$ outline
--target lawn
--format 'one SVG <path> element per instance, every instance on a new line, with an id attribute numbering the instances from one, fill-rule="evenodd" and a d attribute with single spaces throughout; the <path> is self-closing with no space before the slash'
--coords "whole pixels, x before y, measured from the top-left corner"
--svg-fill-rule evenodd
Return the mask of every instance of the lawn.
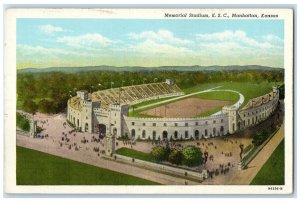
<path id="1" fill-rule="evenodd" d="M 222 86 L 216 90 L 226 89 L 224 90 L 234 90 L 240 92 L 245 98 L 245 100 L 241 107 L 245 106 L 249 100 L 250 99 L 263 95 L 271 91 L 272 91 L 272 87 L 275 83 L 263 82 L 258 83 L 248 82 L 219 82 L 221 83 L 216 83 L 202 84 L 190 88 L 184 89 L 182 90 L 186 93 L 190 93 L 205 89 L 211 88 L 213 87 Z"/>
<path id="2" fill-rule="evenodd" d="M 120 173 L 78 162 L 44 153 L 29 149 L 21 147 L 17 147 L 17 185 L 153 185 L 157 184 L 157 183 L 146 180 L 125 174 Z"/>
<path id="3" fill-rule="evenodd" d="M 117 150 L 116 149 L 116 153 L 121 155 L 137 159 L 140 159 L 141 160 L 154 162 L 155 161 L 151 158 L 150 154 L 142 152 L 127 148 L 121 148 Z"/>
<path id="4" fill-rule="evenodd" d="M 253 185 L 284 185 L 284 140 L 281 141 L 281 142 L 267 161 L 261 169 L 257 174 L 250 184 Z"/>

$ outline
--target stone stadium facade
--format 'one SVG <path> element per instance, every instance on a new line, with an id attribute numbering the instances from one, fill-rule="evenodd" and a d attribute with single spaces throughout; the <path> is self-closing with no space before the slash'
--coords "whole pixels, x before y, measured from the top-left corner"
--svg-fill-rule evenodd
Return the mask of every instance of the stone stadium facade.
<path id="1" fill-rule="evenodd" d="M 183 95 L 181 89 L 172 80 L 168 79 L 165 82 L 137 85 L 99 91 L 92 93 L 85 91 L 77 91 L 77 95 L 68 100 L 68 108 L 67 119 L 77 130 L 101 135 L 112 134 L 118 137 L 127 135 L 132 139 L 158 140 L 169 139 L 199 139 L 225 135 L 234 133 L 257 124 L 268 118 L 274 111 L 278 105 L 279 97 L 279 92 L 277 87 L 273 87 L 273 91 L 265 95 L 250 100 L 242 109 L 232 106 L 224 106 L 221 114 L 197 118 L 150 118 L 128 117 L 130 105 L 150 100 L 175 96 Z"/>

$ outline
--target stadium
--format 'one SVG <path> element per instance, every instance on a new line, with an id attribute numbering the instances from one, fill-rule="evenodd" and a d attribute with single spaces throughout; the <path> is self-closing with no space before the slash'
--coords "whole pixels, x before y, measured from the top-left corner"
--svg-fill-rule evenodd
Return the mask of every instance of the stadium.
<path id="1" fill-rule="evenodd" d="M 272 91 L 264 95 L 250 99 L 243 107 L 238 103 L 231 105 L 224 101 L 208 100 L 204 101 L 195 99 L 191 96 L 192 94 L 185 95 L 172 79 L 166 79 L 166 81 L 146 84 L 135 85 L 117 88 L 113 88 L 89 93 L 85 90 L 77 91 L 77 95 L 68 100 L 67 115 L 68 123 L 80 131 L 102 135 L 112 134 L 116 137 L 127 136 L 132 139 L 153 140 L 177 140 L 209 138 L 219 136 L 228 135 L 258 124 L 269 117 L 277 107 L 279 100 L 279 92 L 277 87 L 275 86 Z M 195 117 L 196 114 L 221 107 L 220 111 L 208 116 Z M 135 110 L 145 108 L 141 111 L 142 117 L 134 116 Z M 140 103 L 146 103 L 144 106 L 134 107 Z M 216 88 L 203 91 L 204 92 L 212 92 Z M 160 102 L 153 103 L 151 102 L 159 99 Z"/>

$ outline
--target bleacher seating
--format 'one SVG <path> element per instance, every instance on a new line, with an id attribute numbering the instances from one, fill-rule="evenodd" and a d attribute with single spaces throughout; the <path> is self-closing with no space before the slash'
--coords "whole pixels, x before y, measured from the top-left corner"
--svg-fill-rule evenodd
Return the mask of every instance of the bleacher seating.
<path id="1" fill-rule="evenodd" d="M 273 93 L 269 93 L 267 94 L 266 94 L 262 96 L 254 98 L 249 100 L 247 104 L 243 107 L 243 109 L 254 108 L 252 107 L 257 107 L 268 102 L 274 98 L 274 97 Z"/>
<path id="2" fill-rule="evenodd" d="M 121 104 L 132 104 L 144 101 L 144 100 L 148 100 L 153 99 L 160 97 L 165 97 L 183 94 L 181 90 L 176 84 L 170 85 L 164 82 L 160 82 L 162 83 L 156 83 L 146 84 L 131 86 L 126 86 L 121 88 L 122 89 L 120 92 L 120 88 L 115 88 L 99 91 L 95 92 L 90 95 L 90 98 L 94 101 L 100 101 L 101 103 L 102 108 L 108 108 L 109 105 L 120 101 L 118 100 L 120 99 Z"/>

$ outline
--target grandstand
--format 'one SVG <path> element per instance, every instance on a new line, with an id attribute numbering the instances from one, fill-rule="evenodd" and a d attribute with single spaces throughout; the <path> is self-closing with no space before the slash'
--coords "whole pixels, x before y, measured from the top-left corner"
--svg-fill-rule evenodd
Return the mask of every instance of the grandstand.
<path id="1" fill-rule="evenodd" d="M 68 100 L 68 104 L 73 108 L 79 111 L 83 110 L 82 109 L 82 103 L 83 105 L 82 100 L 80 97 L 75 96 Z"/>
<path id="2" fill-rule="evenodd" d="M 165 82 L 158 83 L 144 84 L 139 85 L 129 86 L 98 91 L 88 95 L 90 101 L 101 101 L 101 108 L 108 109 L 110 105 L 115 103 L 126 104 L 134 104 L 145 101 L 155 99 L 173 96 L 182 95 L 183 93 L 179 87 L 175 84 L 168 84 Z M 69 100 L 70 105 L 77 110 L 81 110 L 81 103 L 79 98 L 75 96 Z"/>
<path id="3" fill-rule="evenodd" d="M 256 98 L 250 99 L 246 105 L 245 105 L 243 109 L 246 109 L 253 108 L 261 106 L 261 105 L 266 103 L 273 99 L 275 96 L 276 95 L 272 92 L 267 94 L 266 94 L 262 96 Z"/>

